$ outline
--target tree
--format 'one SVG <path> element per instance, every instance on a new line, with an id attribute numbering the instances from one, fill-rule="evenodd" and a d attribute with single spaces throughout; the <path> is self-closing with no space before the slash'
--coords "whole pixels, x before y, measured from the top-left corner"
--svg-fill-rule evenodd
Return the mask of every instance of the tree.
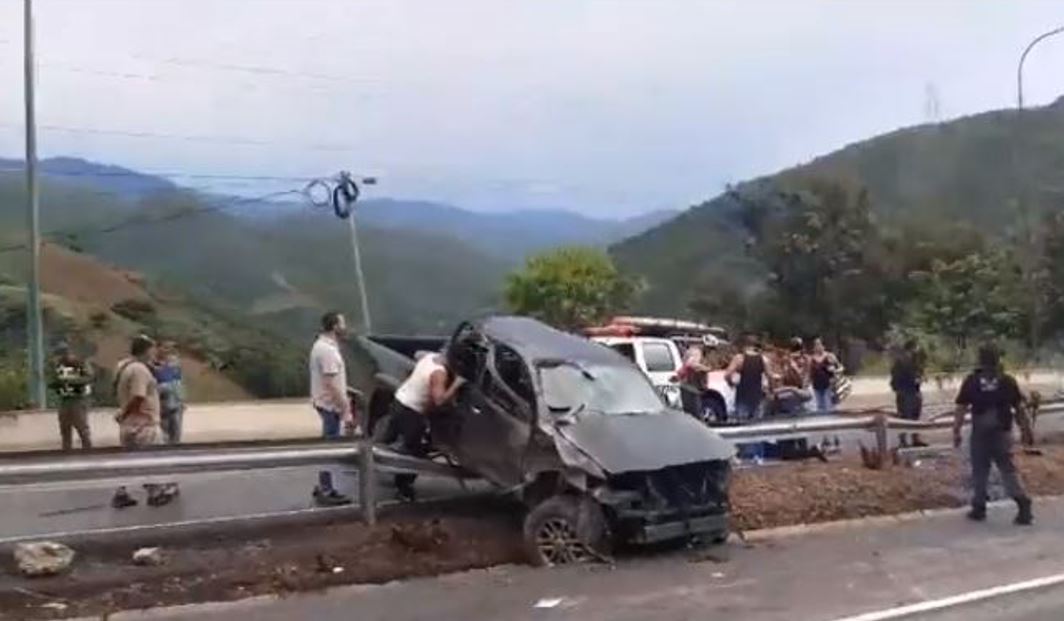
<path id="1" fill-rule="evenodd" d="M 633 281 L 625 277 L 617 270 L 609 256 L 602 250 L 584 247 L 569 247 L 546 252 L 529 258 L 521 271 L 511 273 L 506 280 L 504 293 L 507 304 L 512 312 L 531 316 L 561 329 L 572 330 L 599 323 L 626 308 L 631 303 L 637 288 Z"/>
<path id="2" fill-rule="evenodd" d="M 767 275 L 764 291 L 754 299 L 752 313 L 763 326 L 779 334 L 821 334 L 837 342 L 844 336 L 879 337 L 889 324 L 892 301 L 886 294 L 882 239 L 866 190 L 827 180 L 807 180 L 792 190 L 773 190 L 742 198 L 744 228 L 751 234 L 748 251 L 764 265 Z"/>
<path id="3" fill-rule="evenodd" d="M 912 305 L 910 323 L 929 333 L 943 336 L 951 340 L 958 353 L 965 351 L 974 340 L 1015 338 L 1024 334 L 1026 317 L 1024 299 L 1020 293 L 1022 289 L 1022 275 L 1019 265 L 1011 253 L 1001 249 L 971 254 L 951 262 L 934 260 L 929 271 L 914 273 L 912 277 L 920 283 L 920 293 Z"/>

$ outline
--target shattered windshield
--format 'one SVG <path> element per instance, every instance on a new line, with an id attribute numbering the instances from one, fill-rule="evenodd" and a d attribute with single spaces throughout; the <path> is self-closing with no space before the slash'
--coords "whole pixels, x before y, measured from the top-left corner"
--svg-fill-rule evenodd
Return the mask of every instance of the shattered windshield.
<path id="1" fill-rule="evenodd" d="M 664 406 L 658 394 L 639 370 L 634 367 L 618 366 L 579 366 L 569 363 L 540 365 L 539 372 L 545 404 L 552 413 L 561 414 L 584 409 L 607 414 L 627 414 L 662 411 Z"/>

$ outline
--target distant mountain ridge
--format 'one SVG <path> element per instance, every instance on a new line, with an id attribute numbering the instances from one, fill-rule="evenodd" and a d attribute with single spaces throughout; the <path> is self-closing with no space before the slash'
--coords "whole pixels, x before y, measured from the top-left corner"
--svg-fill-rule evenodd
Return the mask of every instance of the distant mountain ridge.
<path id="1" fill-rule="evenodd" d="M 672 218 L 678 212 L 662 210 L 627 218 L 614 219 L 589 217 L 573 211 L 557 209 L 480 212 L 434 201 L 373 198 L 358 203 L 357 214 L 360 224 L 427 234 L 447 236 L 467 244 L 474 249 L 513 263 L 534 252 L 565 245 L 591 245 L 604 247 L 640 233 Z M 159 192 L 173 192 L 182 186 L 168 179 L 126 168 L 70 157 L 57 157 L 41 160 L 40 167 L 43 177 L 103 190 L 134 200 Z M 305 210 L 307 205 L 292 200 L 270 201 L 242 200 L 226 210 L 236 215 L 248 218 L 267 219 L 283 218 Z M 21 174 L 23 161 L 0 158 L 0 174 Z M 218 203 L 231 202 L 239 197 L 212 191 L 201 193 L 205 200 Z"/>

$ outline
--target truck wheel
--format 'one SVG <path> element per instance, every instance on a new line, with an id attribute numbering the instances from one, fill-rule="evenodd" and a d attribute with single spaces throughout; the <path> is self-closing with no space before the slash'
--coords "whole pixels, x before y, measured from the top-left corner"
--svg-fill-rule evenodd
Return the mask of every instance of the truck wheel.
<path id="1" fill-rule="evenodd" d="M 526 517 L 524 524 L 524 542 L 530 562 L 537 566 L 549 566 L 588 563 L 599 559 L 607 554 L 607 530 L 604 516 L 600 507 L 590 499 L 567 495 L 558 495 L 549 498 L 533 508 Z"/>

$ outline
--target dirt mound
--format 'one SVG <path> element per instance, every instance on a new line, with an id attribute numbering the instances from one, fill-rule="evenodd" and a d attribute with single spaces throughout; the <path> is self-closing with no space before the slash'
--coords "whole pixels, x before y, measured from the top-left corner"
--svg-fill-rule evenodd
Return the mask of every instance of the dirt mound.
<path id="1" fill-rule="evenodd" d="M 53 294 L 78 303 L 108 309 L 114 304 L 127 300 L 150 300 L 152 296 L 144 289 L 142 278 L 137 274 L 109 266 L 90 256 L 76 253 L 61 246 L 44 242 L 41 254 L 41 285 L 44 292 Z"/>
<path id="2" fill-rule="evenodd" d="M 103 369 L 113 369 L 119 360 L 128 355 L 129 337 L 143 329 L 127 319 L 114 313 L 111 308 L 117 304 L 133 301 L 149 303 L 163 311 L 179 313 L 172 300 L 156 297 L 145 286 L 143 277 L 138 274 L 109 265 L 92 256 L 80 254 L 51 242 L 42 245 L 41 264 L 42 289 L 47 295 L 46 304 L 60 307 L 80 324 L 77 331 L 96 347 L 91 362 Z M 202 360 L 184 351 L 183 369 L 190 400 L 224 401 L 250 399 L 249 392 Z"/>

